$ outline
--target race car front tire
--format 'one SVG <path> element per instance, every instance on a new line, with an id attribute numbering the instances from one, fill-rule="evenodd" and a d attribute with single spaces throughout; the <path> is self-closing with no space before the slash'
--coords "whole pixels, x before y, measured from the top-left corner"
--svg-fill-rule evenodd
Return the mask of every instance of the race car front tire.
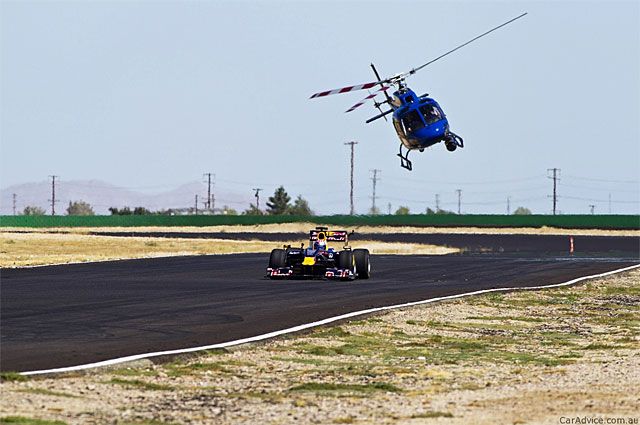
<path id="1" fill-rule="evenodd" d="M 273 269 L 281 268 L 286 266 L 286 259 L 287 257 L 285 249 L 273 249 L 270 256 L 269 263 L 269 267 Z"/>
<path id="2" fill-rule="evenodd" d="M 345 251 L 340 251 L 338 261 L 338 268 L 343 270 L 347 269 L 355 272 L 356 266 L 355 268 L 355 263 L 352 251 L 348 250 L 343 250 Z"/>
<path id="3" fill-rule="evenodd" d="M 370 252 L 366 249 L 354 249 L 353 252 L 358 278 L 363 279 L 368 279 L 370 276 Z"/>

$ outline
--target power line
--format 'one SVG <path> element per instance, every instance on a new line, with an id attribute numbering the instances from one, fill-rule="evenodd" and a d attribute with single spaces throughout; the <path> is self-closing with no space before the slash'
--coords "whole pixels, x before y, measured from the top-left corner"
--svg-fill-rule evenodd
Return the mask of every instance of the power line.
<path id="1" fill-rule="evenodd" d="M 377 181 L 379 180 L 378 173 L 382 171 L 378 169 L 371 169 L 373 170 L 369 170 L 373 173 L 373 177 L 371 177 L 372 183 L 373 181 L 372 192 L 372 204 L 371 213 L 374 214 L 376 213 L 376 189 Z"/>
<path id="2" fill-rule="evenodd" d="M 507 215 L 510 215 L 510 204 L 511 198 L 509 195 L 507 198 Z"/>
<path id="3" fill-rule="evenodd" d="M 52 178 L 52 190 L 51 199 L 49 200 L 51 203 L 51 208 L 52 210 L 51 215 L 54 216 L 55 214 L 55 203 L 58 202 L 55 198 L 55 186 L 56 178 L 60 177 L 59 176 L 53 175 L 48 176 Z"/>
<path id="4" fill-rule="evenodd" d="M 397 180 L 428 184 L 459 185 L 457 186 L 474 185 L 499 184 L 506 183 L 504 184 L 513 183 L 527 181 L 539 180 L 542 175 L 538 175 L 534 176 L 514 179 L 494 180 L 487 180 L 483 181 L 479 180 L 469 181 L 455 181 L 449 180 L 445 181 L 429 180 L 416 179 L 403 177 L 388 177 L 389 180 Z"/>
<path id="5" fill-rule="evenodd" d="M 339 179 L 335 180 L 323 179 L 322 182 L 301 182 L 293 181 L 286 183 L 290 186 L 297 187 L 318 187 L 320 186 L 325 187 L 329 184 L 340 184 L 345 180 Z M 216 178 L 216 181 L 230 184 L 234 185 L 247 186 L 252 186 L 256 184 L 256 181 L 251 182 L 225 179 L 220 178 Z M 272 182 L 260 181 L 260 184 L 266 185 L 279 186 L 283 183 L 281 182 Z"/>
<path id="6" fill-rule="evenodd" d="M 195 215 L 198 215 L 198 196 L 199 195 L 195 194 Z"/>
<path id="7" fill-rule="evenodd" d="M 439 194 L 435 194 L 435 206 L 436 212 L 439 212 L 440 210 L 440 196 Z"/>
<path id="8" fill-rule="evenodd" d="M 411 199 L 392 197 L 383 197 L 378 197 L 378 199 L 388 200 L 403 203 L 414 203 L 427 204 L 428 201 L 426 201 L 423 199 Z M 465 206 L 479 206 L 500 205 L 504 205 L 504 198 L 499 200 L 491 201 L 483 201 L 475 202 L 465 201 Z M 549 198 L 546 196 L 541 196 L 537 197 L 531 197 L 527 198 L 511 199 L 512 202 L 520 202 L 537 201 L 547 199 Z M 436 202 L 437 206 L 444 205 L 450 205 L 455 206 L 457 203 L 457 201 L 447 202 L 441 202 L 439 199 L 439 195 L 437 195 Z"/>
<path id="9" fill-rule="evenodd" d="M 456 191 L 458 196 L 458 215 L 462 214 L 461 213 L 461 197 L 462 191 L 461 189 L 457 189 Z"/>
<path id="10" fill-rule="evenodd" d="M 609 187 L 603 187 L 599 188 L 563 183 L 559 185 L 564 187 L 594 191 L 603 191 L 607 192 L 613 190 Z M 639 193 L 639 189 L 624 189 L 614 188 L 613 191 L 617 193 Z"/>
<path id="11" fill-rule="evenodd" d="M 16 206 L 17 194 L 15 193 L 12 194 L 13 208 L 13 214 L 15 217 L 16 213 Z"/>
<path id="12" fill-rule="evenodd" d="M 353 141 L 344 143 L 344 145 L 350 145 L 350 215 L 354 215 L 355 212 L 354 207 L 354 201 L 353 197 L 354 189 L 354 145 L 359 142 Z"/>
<path id="13" fill-rule="evenodd" d="M 473 202 L 465 201 L 465 206 L 471 205 L 472 206 L 480 206 L 499 205 L 503 204 L 505 200 L 499 200 L 497 201 L 491 201 Z M 516 199 L 511 199 L 511 201 L 520 203 L 523 202 L 537 201 L 547 199 L 549 198 L 545 196 L 539 197 L 524 198 Z"/>
<path id="14" fill-rule="evenodd" d="M 596 202 L 600 202 L 604 203 L 605 202 L 609 202 L 609 200 L 607 199 L 598 199 L 588 198 L 569 196 L 563 195 L 565 196 L 561 196 L 561 198 L 566 199 L 578 200 Z M 640 200 L 630 201 L 621 201 L 611 200 L 612 203 L 627 204 L 639 204 Z"/>
<path id="15" fill-rule="evenodd" d="M 139 186 L 125 186 L 108 184 L 98 184 L 90 182 L 65 181 L 65 186 L 82 186 L 92 188 L 122 189 L 132 190 L 139 189 L 154 189 L 161 188 L 174 189 L 176 186 L 172 184 L 157 185 Z"/>
<path id="16" fill-rule="evenodd" d="M 554 172 L 552 177 L 548 176 L 546 177 L 554 179 L 553 180 L 553 215 L 556 215 L 557 199 L 557 180 L 559 180 L 558 175 L 560 171 L 561 170 L 557 168 L 547 169 L 548 173 L 550 171 Z"/>
<path id="17" fill-rule="evenodd" d="M 547 184 L 541 184 L 537 185 L 520 185 L 516 187 L 506 187 L 501 190 L 478 190 L 468 189 L 463 185 L 457 186 L 465 191 L 465 195 L 508 195 L 512 193 L 527 192 L 532 192 L 537 191 L 546 193 L 548 186 Z M 395 190 L 397 187 L 398 191 L 408 192 L 413 191 L 423 194 L 425 185 L 417 184 L 411 184 L 396 182 L 389 182 L 393 179 L 390 177 L 386 180 L 385 187 L 393 188 Z M 436 184 L 430 184 L 427 186 L 435 187 L 441 189 L 440 185 Z M 477 185 L 476 188 L 481 189 Z"/>
<path id="18" fill-rule="evenodd" d="M 640 184 L 640 180 L 618 180 L 600 179 L 596 178 L 584 177 L 572 175 L 565 175 L 567 178 L 583 180 L 599 182 L 617 183 L 628 184 Z"/>

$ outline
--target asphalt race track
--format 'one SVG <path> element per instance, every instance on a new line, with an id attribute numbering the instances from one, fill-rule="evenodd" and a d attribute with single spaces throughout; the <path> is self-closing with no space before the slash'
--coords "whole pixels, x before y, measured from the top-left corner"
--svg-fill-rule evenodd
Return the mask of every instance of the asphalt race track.
<path id="1" fill-rule="evenodd" d="M 434 256 L 372 256 L 373 279 L 351 282 L 305 281 L 273 281 L 262 278 L 268 258 L 265 254 L 178 257 L 1 270 L 0 315 L 0 370 L 5 371 L 29 371 L 85 364 L 135 354 L 206 345 L 253 336 L 354 311 L 495 287 L 523 287 L 564 282 L 573 278 L 605 272 L 640 263 L 637 255 L 628 252 L 624 255 L 602 257 L 507 254 L 477 254 Z"/>
<path id="2" fill-rule="evenodd" d="M 380 233 L 356 233 L 349 238 L 355 246 L 360 241 L 370 240 L 388 242 L 419 243 L 453 247 L 463 249 L 468 252 L 501 252 L 569 253 L 570 236 L 564 235 L 480 234 Z M 168 232 L 91 232 L 95 235 L 126 237 L 151 237 L 205 239 L 254 240 L 280 242 L 301 240 L 302 233 L 262 233 L 252 232 L 238 233 L 216 232 Z M 617 254 L 631 254 L 635 257 L 640 257 L 640 238 L 625 236 L 580 236 L 573 236 L 575 254 L 586 253 L 592 255 L 596 253 Z"/>

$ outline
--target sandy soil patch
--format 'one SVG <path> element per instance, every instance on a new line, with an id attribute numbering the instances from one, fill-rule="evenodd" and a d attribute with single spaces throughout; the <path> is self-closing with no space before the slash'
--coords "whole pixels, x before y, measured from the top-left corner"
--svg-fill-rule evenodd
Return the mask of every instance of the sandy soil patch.
<path id="1" fill-rule="evenodd" d="M 26 417 L 66 423 L 153 424 L 236 424 L 240 423 L 263 424 L 559 424 L 562 417 L 640 418 L 640 270 L 636 270 L 569 288 L 492 294 L 398 310 L 290 337 L 158 363 L 145 362 L 75 375 L 25 379 L 9 373 L 0 387 L 2 398 L 0 417 Z"/>
<path id="2" fill-rule="evenodd" d="M 229 225 L 194 227 L 92 227 L 38 228 L 2 228 L 3 231 L 22 232 L 40 232 L 44 233 L 53 232 L 78 233 L 99 232 L 172 232 L 207 233 L 221 232 L 230 233 L 280 233 L 299 232 L 302 236 L 307 235 L 309 230 L 318 225 L 325 225 L 332 229 L 336 226 L 320 223 L 286 223 L 282 224 L 250 225 Z M 536 228 L 491 228 L 469 227 L 429 227 L 393 226 L 337 226 L 347 230 L 354 230 L 358 233 L 382 233 L 453 234 L 528 234 L 555 235 L 640 236 L 640 230 L 613 230 L 591 229 L 566 229 L 546 227 Z"/>
<path id="3" fill-rule="evenodd" d="M 269 253 L 272 249 L 282 247 L 282 243 L 251 240 L 252 241 L 241 241 L 222 239 L 183 239 L 177 238 L 117 237 L 59 233 L 12 233 L 0 232 L 0 267 L 14 267 L 82 262 L 189 255 L 210 255 L 248 253 Z M 440 255 L 458 252 L 460 249 L 421 244 L 388 243 L 376 241 L 358 241 L 358 247 L 366 247 L 374 254 L 388 254 L 411 255 L 419 254 Z M 286 243 L 299 247 L 300 241 L 291 241 Z"/>

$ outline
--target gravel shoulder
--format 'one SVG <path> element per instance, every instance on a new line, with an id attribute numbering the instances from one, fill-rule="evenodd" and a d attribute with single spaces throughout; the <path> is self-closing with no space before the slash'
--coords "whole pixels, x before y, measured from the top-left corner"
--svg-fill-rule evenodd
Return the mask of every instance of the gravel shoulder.
<path id="1" fill-rule="evenodd" d="M 28 379 L 7 373 L 0 387 L 0 417 L 38 418 L 46 423 L 147 424 L 325 423 L 462 424 L 558 424 L 561 417 L 640 418 L 640 269 L 566 288 L 491 294 L 397 310 L 258 344 L 253 344 L 186 357 L 142 362 L 79 374 Z"/>

